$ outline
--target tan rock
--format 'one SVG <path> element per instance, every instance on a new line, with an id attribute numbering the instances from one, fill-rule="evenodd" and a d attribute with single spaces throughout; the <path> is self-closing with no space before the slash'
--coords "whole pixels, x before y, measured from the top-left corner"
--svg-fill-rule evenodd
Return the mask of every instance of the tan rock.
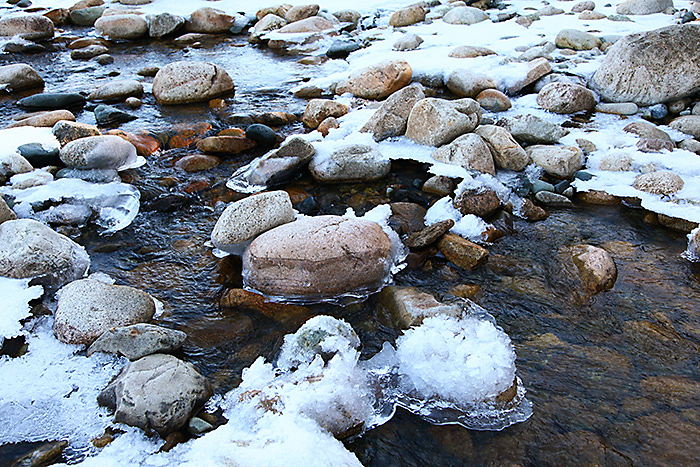
<path id="1" fill-rule="evenodd" d="M 412 77 L 412 71 L 410 66 L 407 62 L 400 60 L 394 60 L 383 62 L 357 71 L 351 74 L 348 80 L 339 83 L 336 87 L 336 94 L 340 95 L 348 92 L 358 97 L 369 99 L 382 99 L 387 97 L 393 93 L 409 84 Z"/>
<path id="2" fill-rule="evenodd" d="M 427 98 L 418 101 L 411 110 L 407 123 L 406 136 L 417 143 L 432 146 L 441 146 L 452 141 L 457 137 L 465 133 L 472 131 L 476 128 L 481 117 L 480 107 L 476 101 L 467 98 L 451 101 L 433 98 Z"/>
<path id="3" fill-rule="evenodd" d="M 424 21 L 426 16 L 426 13 L 422 6 L 418 5 L 412 5 L 396 11 L 392 14 L 389 20 L 389 25 L 396 27 L 402 27 L 412 25 Z"/>
<path id="4" fill-rule="evenodd" d="M 312 99 L 307 105 L 301 120 L 308 128 L 316 129 L 327 117 L 335 117 L 337 118 L 347 114 L 349 110 L 347 106 L 341 103 L 327 99 Z"/>
<path id="5" fill-rule="evenodd" d="M 480 172 L 495 175 L 495 168 L 493 158 L 490 149 L 482 137 L 474 133 L 469 133 L 456 138 L 452 143 L 442 146 L 433 152 L 432 157 L 438 161 L 460 166 L 466 169 Z"/>
<path id="6" fill-rule="evenodd" d="M 684 183 L 683 179 L 678 175 L 669 171 L 659 171 L 639 175 L 634 180 L 633 187 L 641 191 L 656 194 L 669 195 L 677 192 L 683 189 Z"/>
<path id="7" fill-rule="evenodd" d="M 75 121 L 75 117 L 69 110 L 56 110 L 43 112 L 38 114 L 15 122 L 7 126 L 6 128 L 13 128 L 25 126 L 44 127 L 51 127 L 60 121 Z"/>
<path id="8" fill-rule="evenodd" d="M 392 94 L 373 115 L 370 119 L 359 131 L 372 133 L 375 140 L 380 141 L 390 137 L 403 135 L 406 131 L 407 122 L 411 111 L 416 103 L 425 97 L 422 86 L 418 84 L 412 84 Z"/>
<path id="9" fill-rule="evenodd" d="M 471 270 L 487 261 L 489 253 L 486 249 L 455 234 L 448 233 L 442 237 L 438 244 L 438 248 L 443 255 L 452 263 L 466 270 Z"/>
<path id="10" fill-rule="evenodd" d="M 590 292 L 597 293 L 612 288 L 617 278 L 617 269 L 614 261 L 611 255 L 604 249 L 590 245 L 582 245 L 574 245 L 571 249 L 572 258 L 578 270 L 579 276 L 585 286 Z"/>
<path id="11" fill-rule="evenodd" d="M 490 149 L 496 166 L 507 170 L 522 171 L 529 164 L 530 159 L 526 152 L 507 130 L 502 127 L 494 125 L 482 125 L 473 130 L 476 134 L 482 137 Z"/>
<path id="12" fill-rule="evenodd" d="M 226 71 L 217 65 L 211 63 L 181 61 L 168 64 L 160 69 L 153 80 L 153 93 L 159 104 L 181 104 L 205 101 L 233 91 L 234 83 Z"/>

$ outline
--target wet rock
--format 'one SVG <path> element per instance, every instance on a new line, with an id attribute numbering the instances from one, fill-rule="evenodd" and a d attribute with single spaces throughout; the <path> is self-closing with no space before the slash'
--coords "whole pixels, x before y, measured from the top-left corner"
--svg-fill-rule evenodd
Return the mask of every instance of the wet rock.
<path id="1" fill-rule="evenodd" d="M 352 144 L 337 149 L 330 154 L 322 154 L 317 152 L 310 162 L 309 169 L 313 177 L 318 181 L 325 183 L 357 182 L 378 180 L 387 175 L 392 163 L 380 153 L 377 149 L 367 145 L 359 144 Z"/>
<path id="2" fill-rule="evenodd" d="M 57 166 L 62 164 L 59 157 L 59 152 L 58 148 L 52 148 L 48 149 L 44 148 L 42 144 L 38 143 L 28 143 L 18 147 L 17 149 L 21 156 L 27 160 L 33 168 L 39 168 L 51 165 Z"/>
<path id="3" fill-rule="evenodd" d="M 399 136 L 405 134 L 408 120 L 411 111 L 416 103 L 425 97 L 422 86 L 418 84 L 412 84 L 392 94 L 372 116 L 364 126 L 359 131 L 364 132 L 372 133 L 375 141 L 380 141 L 393 136 Z"/>
<path id="4" fill-rule="evenodd" d="M 543 168 L 549 174 L 561 178 L 569 178 L 583 166 L 583 153 L 578 147 L 572 146 L 561 146 L 535 145 L 527 148 L 526 151 L 532 162 Z"/>
<path id="5" fill-rule="evenodd" d="M 95 23 L 102 15 L 106 9 L 106 6 L 94 6 L 73 10 L 71 10 L 69 16 L 72 23 L 78 26 L 93 26 Z"/>
<path id="6" fill-rule="evenodd" d="M 94 44 L 78 49 L 76 49 L 71 52 L 71 58 L 75 60 L 88 60 L 106 53 L 108 52 L 108 48 L 102 45 Z"/>
<path id="7" fill-rule="evenodd" d="M 645 15 L 663 12 L 669 8 L 673 8 L 673 0 L 626 0 L 617 5 L 616 12 L 621 15 Z"/>
<path id="8" fill-rule="evenodd" d="M 580 279 L 588 290 L 593 293 L 598 293 L 612 288 L 617 278 L 617 269 L 614 261 L 611 255 L 604 249 L 590 245 L 582 245 L 571 246 L 571 255 L 578 272 Z"/>
<path id="9" fill-rule="evenodd" d="M 560 126 L 552 123 L 530 114 L 525 114 L 499 120 L 498 125 L 504 127 L 519 142 L 527 144 L 555 144 L 569 132 Z"/>
<path id="10" fill-rule="evenodd" d="M 239 243 L 248 241 L 273 228 L 293 221 L 295 216 L 289 195 L 284 191 L 272 191 L 250 196 L 229 205 L 219 218 L 211 234 L 212 243 L 218 248 L 229 253 L 240 253 Z"/>
<path id="11" fill-rule="evenodd" d="M 248 183 L 254 185 L 267 185 L 277 183 L 295 174 L 306 166 L 316 152 L 314 147 L 305 140 L 299 137 L 294 137 L 277 150 L 265 154 L 255 165 L 251 167 L 250 173 L 243 175 Z"/>
<path id="12" fill-rule="evenodd" d="M 227 33 L 234 24 L 235 17 L 227 14 L 224 11 L 208 7 L 204 7 L 196 10 L 190 15 L 189 19 L 186 23 L 186 28 L 187 32 L 212 34 Z"/>
<path id="13" fill-rule="evenodd" d="M 530 161 L 530 158 L 526 152 L 506 129 L 502 127 L 493 125 L 480 125 L 473 132 L 482 137 L 487 144 L 491 151 L 495 165 L 500 168 L 517 171 L 523 171 Z"/>
<path id="14" fill-rule="evenodd" d="M 9 208 L 7 204 L 4 199 L 0 195 L 0 224 L 4 223 L 4 222 L 17 219 L 17 217 L 13 210 Z"/>
<path id="15" fill-rule="evenodd" d="M 143 94 L 143 87 L 141 83 L 135 80 L 130 80 L 119 80 L 110 82 L 99 87 L 88 96 L 88 99 L 98 101 L 114 101 L 123 100 L 128 97 L 141 97 Z"/>
<path id="16" fill-rule="evenodd" d="M 448 56 L 454 58 L 472 58 L 491 55 L 496 55 L 496 52 L 490 49 L 484 47 L 476 46 L 459 46 L 450 51 Z"/>
<path id="17" fill-rule="evenodd" d="M 602 465 L 629 466 L 634 465 L 627 457 L 605 443 L 601 437 L 591 431 L 578 430 L 549 437 L 535 452 L 538 465 L 550 467 L 564 465 Z"/>
<path id="18" fill-rule="evenodd" d="M 369 221 L 331 216 L 306 217 L 263 233 L 252 242 L 244 257 L 244 284 L 267 295 L 311 298 L 323 296 L 333 296 L 359 290 L 372 290 L 382 285 L 388 276 L 391 263 L 391 245 L 389 239 L 378 224 Z"/>
<path id="19" fill-rule="evenodd" d="M 457 138 L 451 143 L 441 147 L 433 152 L 432 157 L 436 160 L 450 164 L 457 165 L 469 170 L 473 170 L 484 173 L 495 175 L 495 168 L 493 159 L 490 149 L 482 137 L 474 133 L 468 133 Z"/>
<path id="20" fill-rule="evenodd" d="M 538 94 L 537 103 L 546 110 L 557 113 L 562 114 L 574 113 L 582 111 L 590 111 L 596 106 L 596 100 L 594 94 L 583 86 L 577 84 L 561 82 L 547 84 Z"/>
<path id="21" fill-rule="evenodd" d="M 52 21 L 44 16 L 36 15 L 23 15 L 21 16 L 7 17 L 0 19 L 0 36 L 18 36 L 22 39 L 33 41 L 37 41 L 50 39 L 54 37 L 54 25 Z"/>
<path id="22" fill-rule="evenodd" d="M 671 128 L 682 132 L 696 138 L 700 137 L 700 116 L 696 115 L 686 115 L 678 117 L 672 121 L 669 125 Z"/>
<path id="23" fill-rule="evenodd" d="M 51 465 L 57 462 L 65 449 L 68 445 L 68 441 L 63 441 L 47 442 L 35 449 L 30 453 L 14 462 L 11 467 L 41 467 Z"/>
<path id="24" fill-rule="evenodd" d="M 481 117 L 480 107 L 476 101 L 467 98 L 450 101 L 432 98 L 427 98 L 418 101 L 411 110 L 407 123 L 406 136 L 417 143 L 432 146 L 441 146 L 450 142 L 460 135 L 475 130 Z"/>
<path id="25" fill-rule="evenodd" d="M 445 316 L 461 317 L 462 311 L 461 306 L 445 304 L 438 302 L 433 295 L 421 291 L 415 287 L 386 286 L 379 295 L 379 306 L 385 309 L 391 317 L 393 325 L 394 323 L 398 329 L 408 329 L 412 326 L 419 326 L 426 317 L 447 315 Z"/>
<path id="26" fill-rule="evenodd" d="M 57 122 L 53 125 L 52 132 L 62 146 L 63 146 L 72 141 L 82 138 L 93 136 L 100 136 L 100 131 L 96 126 L 78 122 L 63 120 Z"/>
<path id="27" fill-rule="evenodd" d="M 114 328 L 103 333 L 87 350 L 88 357 L 96 352 L 120 355 L 125 357 L 132 361 L 137 360 L 148 355 L 171 352 L 181 348 L 187 336 L 184 332 L 149 324 L 136 324 L 128 326 Z"/>
<path id="28" fill-rule="evenodd" d="M 443 21 L 449 24 L 455 24 L 468 25 L 475 24 L 479 22 L 487 20 L 488 16 L 481 10 L 473 7 L 464 6 L 454 8 L 447 12 L 443 17 Z"/>
<path id="29" fill-rule="evenodd" d="M 392 49 L 398 51 L 409 51 L 417 49 L 424 41 L 421 37 L 415 34 L 404 34 L 393 44 Z"/>
<path id="30" fill-rule="evenodd" d="M 327 51 L 326 54 L 327 57 L 333 59 L 344 59 L 348 57 L 350 53 L 360 49 L 362 47 L 356 42 L 352 41 L 336 40 L 331 45 Z"/>
<path id="31" fill-rule="evenodd" d="M 524 218 L 529 221 L 538 221 L 546 219 L 549 215 L 546 210 L 536 205 L 526 198 L 523 202 L 521 209 L 521 213 Z"/>
<path id="32" fill-rule="evenodd" d="M 466 270 L 471 270 L 487 261 L 489 253 L 486 249 L 455 234 L 447 233 L 439 240 L 437 246 L 441 253 L 452 263 Z"/>
<path id="33" fill-rule="evenodd" d="M 577 192 L 577 199 L 584 202 L 589 204 L 600 205 L 619 205 L 621 202 L 620 198 L 603 191 L 592 190 L 585 192 Z"/>
<path id="34" fill-rule="evenodd" d="M 395 27 L 402 27 L 412 25 L 421 22 L 425 20 L 426 13 L 422 6 L 418 5 L 412 5 L 395 11 L 390 17 L 389 20 L 389 25 Z"/>
<path id="35" fill-rule="evenodd" d="M 668 216 L 660 213 L 656 215 L 659 223 L 665 227 L 672 229 L 680 232 L 689 233 L 693 230 L 698 227 L 698 224 L 684 219 Z"/>
<path id="36" fill-rule="evenodd" d="M 75 107 L 81 107 L 86 103 L 86 99 L 82 95 L 74 93 L 42 93 L 23 98 L 16 103 L 21 107 L 34 110 L 46 110 L 67 109 Z"/>
<path id="37" fill-rule="evenodd" d="M 0 88 L 6 91 L 15 92 L 34 88 L 43 87 L 44 81 L 38 73 L 31 66 L 26 64 L 17 63 L 8 65 L 0 66 Z"/>
<path id="38" fill-rule="evenodd" d="M 146 16 L 148 23 L 148 36 L 154 38 L 160 38 L 170 34 L 176 33 L 185 23 L 185 18 L 166 12 L 164 13 L 148 15 Z"/>
<path id="39" fill-rule="evenodd" d="M 4 221 L 0 226 L 0 275 L 15 278 L 27 278 L 40 277 L 39 282 L 52 286 L 59 286 L 82 277 L 90 266 L 90 260 L 84 248 L 63 235 L 57 233 L 47 226 L 37 221 L 26 219 Z"/>
<path id="40" fill-rule="evenodd" d="M 580 30 L 572 29 L 562 29 L 557 35 L 555 39 L 555 43 L 558 48 L 565 49 L 572 49 L 577 51 L 590 50 L 597 47 L 601 47 L 602 42 L 598 37 Z"/>
<path id="41" fill-rule="evenodd" d="M 682 178 L 678 175 L 669 171 L 659 171 L 642 174 L 636 177 L 632 186 L 638 190 L 654 194 L 670 195 L 683 189 L 684 183 Z"/>
<path id="42" fill-rule="evenodd" d="M 153 93 L 159 104 L 181 104 L 205 101 L 234 90 L 234 84 L 227 72 L 219 66 L 204 62 L 191 62 L 181 61 L 168 64 L 159 70 L 153 81 Z"/>
<path id="43" fill-rule="evenodd" d="M 502 92 L 496 89 L 485 89 L 478 94 L 475 99 L 483 109 L 490 111 L 497 112 L 505 111 L 511 108 L 512 104 L 509 98 Z"/>
<path id="44" fill-rule="evenodd" d="M 199 140 L 196 145 L 198 150 L 210 154 L 239 154 L 255 147 L 258 145 L 254 141 L 245 137 L 233 136 L 213 136 Z"/>
<path id="45" fill-rule="evenodd" d="M 329 117 L 340 117 L 348 113 L 349 108 L 345 105 L 335 101 L 326 99 L 312 99 L 307 105 L 301 120 L 308 128 L 316 129 L 322 121 Z"/>
<path id="46" fill-rule="evenodd" d="M 372 66 L 355 71 L 350 76 L 348 80 L 338 83 L 335 93 L 339 95 L 349 92 L 355 96 L 367 99 L 382 99 L 387 97 L 396 91 L 404 87 L 410 83 L 412 76 L 412 71 L 410 66 L 407 62 L 399 60 L 391 60 L 382 62 Z"/>
<path id="47" fill-rule="evenodd" d="M 202 406 L 213 393 L 210 384 L 192 365 L 167 354 L 154 354 L 142 358 L 129 364 L 98 396 L 98 404 L 115 409 L 115 421 L 142 428 L 148 433 L 154 431 L 163 435 L 181 428 L 198 408 Z M 168 384 L 169 381 L 177 381 L 177 384 Z"/>
<path id="48" fill-rule="evenodd" d="M 98 125 L 108 126 L 123 123 L 136 119 L 137 117 L 112 106 L 101 104 L 94 109 L 95 118 Z"/>
<path id="49" fill-rule="evenodd" d="M 456 185 L 452 178 L 445 176 L 436 175 L 431 177 L 424 183 L 422 187 L 422 191 L 440 196 L 446 196 L 450 195 L 454 192 Z"/>
<path id="50" fill-rule="evenodd" d="M 286 20 L 291 23 L 305 19 L 316 15 L 319 11 L 320 7 L 316 4 L 309 4 L 303 5 L 292 6 L 287 12 L 285 16 Z"/>
<path id="51" fill-rule="evenodd" d="M 358 11 L 350 9 L 345 10 L 341 10 L 333 13 L 333 14 L 341 23 L 350 23 L 356 26 L 362 16 Z"/>
<path id="52" fill-rule="evenodd" d="M 404 202 L 396 202 L 390 204 L 392 214 L 389 219 L 390 226 L 401 235 L 414 233 L 423 230 L 425 227 L 424 218 L 426 213 L 426 209 L 416 203 Z"/>
<path id="53" fill-rule="evenodd" d="M 649 153 L 660 153 L 665 150 L 668 151 L 673 151 L 675 148 L 675 144 L 671 142 L 661 139 L 644 138 L 640 138 L 636 144 L 637 149 L 642 152 Z"/>
<path id="54" fill-rule="evenodd" d="M 81 138 L 70 142 L 61 148 L 60 155 L 61 160 L 68 166 L 86 169 L 118 169 L 123 166 L 132 163 L 136 160 L 137 156 L 135 147 L 130 143 L 119 137 L 114 135 L 100 135 Z"/>
<path id="55" fill-rule="evenodd" d="M 524 76 L 506 87 L 506 93 L 510 95 L 514 95 L 521 91 L 524 88 L 535 82 L 552 71 L 550 62 L 545 58 L 536 58 L 528 63 L 528 70 Z"/>
<path id="56" fill-rule="evenodd" d="M 127 97 L 124 102 L 126 106 L 133 109 L 137 109 L 141 107 L 143 103 L 140 98 L 132 97 Z"/>
<path id="57" fill-rule="evenodd" d="M 443 221 L 438 222 L 408 236 L 404 241 L 405 245 L 412 250 L 419 250 L 424 249 L 436 242 L 454 226 L 454 222 L 451 218 Z"/>
<path id="58" fill-rule="evenodd" d="M 189 155 L 183 157 L 177 161 L 175 165 L 190 173 L 199 172 L 209 170 L 219 165 L 221 160 L 218 157 L 206 155 Z"/>
<path id="59" fill-rule="evenodd" d="M 460 211 L 464 215 L 473 214 L 480 217 L 487 217 L 494 213 L 500 206 L 501 202 L 497 195 L 494 191 L 487 188 L 480 188 L 476 189 L 469 189 L 460 194 L 453 202 L 454 207 Z"/>
<path id="60" fill-rule="evenodd" d="M 133 40 L 145 36 L 148 31 L 148 25 L 146 19 L 140 15 L 128 14 L 118 14 L 116 15 L 102 16 L 95 21 L 94 26 L 97 33 L 112 40 Z"/>
<path id="61" fill-rule="evenodd" d="M 496 83 L 490 77 L 464 69 L 456 69 L 450 74 L 446 83 L 446 87 L 454 94 L 459 97 L 468 97 L 472 98 L 477 96 L 480 92 L 486 89 L 496 89 Z"/>
<path id="62" fill-rule="evenodd" d="M 64 121 L 75 121 L 75 116 L 70 111 L 64 110 L 55 110 L 53 111 L 41 112 L 15 122 L 7 126 L 6 128 L 13 128 L 25 126 L 44 127 L 53 127 L 57 122 Z"/>
<path id="63" fill-rule="evenodd" d="M 246 138 L 255 141 L 261 148 L 268 149 L 277 145 L 277 135 L 274 130 L 263 124 L 254 124 L 247 127 L 245 133 Z"/>

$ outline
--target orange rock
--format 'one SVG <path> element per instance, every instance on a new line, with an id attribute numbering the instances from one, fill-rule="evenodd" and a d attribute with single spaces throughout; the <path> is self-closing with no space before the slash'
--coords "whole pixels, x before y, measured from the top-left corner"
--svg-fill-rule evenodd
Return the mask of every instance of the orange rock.
<path id="1" fill-rule="evenodd" d="M 175 165 L 183 169 L 187 172 L 198 172 L 208 170 L 219 165 L 220 159 L 214 156 L 204 155 L 188 155 L 178 160 Z"/>
<path id="2" fill-rule="evenodd" d="M 227 105 L 224 99 L 218 98 L 209 101 L 209 107 L 212 109 L 222 109 L 227 107 Z"/>
<path id="3" fill-rule="evenodd" d="M 210 187 L 211 183 L 207 180 L 195 180 L 186 186 L 183 191 L 189 194 L 202 191 Z"/>
<path id="4" fill-rule="evenodd" d="M 290 197 L 292 204 L 295 205 L 303 201 L 311 196 L 307 191 L 301 188 L 295 187 L 288 187 L 283 189 L 286 191 Z"/>
<path id="5" fill-rule="evenodd" d="M 211 136 L 203 139 L 197 142 L 197 149 L 208 154 L 238 154 L 255 147 L 258 145 L 252 140 L 244 137 L 234 136 Z"/>
<path id="6" fill-rule="evenodd" d="M 245 130 L 244 130 L 240 128 L 228 128 L 230 129 L 225 129 L 219 132 L 217 136 L 231 136 L 244 137 L 245 135 Z"/>
<path id="7" fill-rule="evenodd" d="M 212 125 L 205 122 L 201 122 L 190 126 L 183 126 L 175 129 L 176 133 L 172 136 L 170 138 L 168 142 L 168 149 L 183 148 L 195 143 L 203 137 L 208 132 L 212 129 Z"/>
<path id="8" fill-rule="evenodd" d="M 136 148 L 138 155 L 145 157 L 149 156 L 160 149 L 160 142 L 155 138 L 146 134 L 137 134 L 126 132 L 122 130 L 118 130 L 114 129 L 107 132 L 106 134 L 119 136 L 133 144 Z"/>

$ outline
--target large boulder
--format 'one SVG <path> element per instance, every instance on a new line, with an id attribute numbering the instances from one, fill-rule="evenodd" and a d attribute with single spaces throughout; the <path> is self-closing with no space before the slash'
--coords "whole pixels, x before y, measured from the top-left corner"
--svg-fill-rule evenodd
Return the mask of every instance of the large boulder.
<path id="1" fill-rule="evenodd" d="M 74 281 L 62 288 L 60 292 L 57 309 L 55 313 L 54 333 L 60 341 L 72 344 L 91 344 L 105 332 L 113 328 L 148 322 L 152 319 L 155 312 L 155 305 L 153 299 L 147 293 L 135 288 L 124 286 L 112 285 L 93 279 L 88 278 Z"/>
<path id="2" fill-rule="evenodd" d="M 205 62 L 193 62 L 181 61 L 168 64 L 160 69 L 153 80 L 153 93 L 158 103 L 163 104 L 184 104 L 205 101 L 234 90 L 234 83 L 226 71 L 217 65 Z"/>
<path id="3" fill-rule="evenodd" d="M 568 131 L 559 125 L 547 121 L 539 117 L 529 114 L 522 114 L 511 118 L 506 118 L 502 119 L 497 122 L 499 126 L 503 126 L 518 142 L 529 144 L 552 144 L 556 143 L 563 137 L 568 134 Z"/>
<path id="4" fill-rule="evenodd" d="M 177 32 L 186 22 L 184 17 L 165 12 L 164 13 L 147 15 L 148 25 L 148 33 L 149 37 L 158 38 Z"/>
<path id="5" fill-rule="evenodd" d="M 101 135 L 80 138 L 70 142 L 61 148 L 60 153 L 60 158 L 67 166 L 86 169 L 118 169 L 129 165 L 136 161 L 137 157 L 136 149 L 133 144 L 118 136 L 114 135 Z"/>
<path id="6" fill-rule="evenodd" d="M 632 186 L 638 190 L 654 194 L 667 195 L 673 194 L 683 189 L 684 185 L 683 179 L 678 175 L 669 171 L 657 171 L 638 175 L 635 179 Z"/>
<path id="7" fill-rule="evenodd" d="M 0 19 L 0 36 L 15 36 L 19 35 L 20 38 L 32 41 L 52 39 L 54 35 L 54 25 L 52 21 L 44 16 L 36 15 L 24 15 L 22 16 L 8 17 Z"/>
<path id="8" fill-rule="evenodd" d="M 378 149 L 362 144 L 351 144 L 337 149 L 330 154 L 317 152 L 309 165 L 309 169 L 313 177 L 320 182 L 329 183 L 342 183 L 372 181 L 380 179 L 387 175 L 391 166 L 390 160 L 382 156 Z"/>
<path id="9" fill-rule="evenodd" d="M 390 240 L 379 225 L 369 221 L 333 216 L 303 217 L 292 223 L 283 225 L 262 234 L 253 241 L 244 256 L 243 265 L 244 284 L 267 295 L 315 299 L 363 291 L 372 291 L 382 286 L 388 278 L 392 261 Z"/>
<path id="10" fill-rule="evenodd" d="M 87 350 L 88 356 L 98 352 L 124 356 L 132 361 L 157 353 L 167 353 L 181 348 L 188 335 L 184 332 L 150 324 L 142 323 L 128 326 L 113 328 L 103 333 Z"/>
<path id="11" fill-rule="evenodd" d="M 407 62 L 400 60 L 390 60 L 365 68 L 355 71 L 349 76 L 348 80 L 338 83 L 336 87 L 335 93 L 339 95 L 346 93 L 350 93 L 357 97 L 368 99 L 382 99 L 388 97 L 393 93 L 409 84 L 412 78 L 412 70 L 410 66 Z"/>
<path id="12" fill-rule="evenodd" d="M 583 152 L 576 146 L 533 145 L 529 146 L 526 150 L 532 162 L 543 168 L 549 174 L 564 179 L 569 178 L 583 166 Z"/>
<path id="13" fill-rule="evenodd" d="M 0 226 L 0 275 L 15 278 L 33 278 L 38 277 L 40 282 L 50 286 L 58 287 L 68 282 L 76 280 L 84 276 L 90 266 L 90 259 L 84 248 L 65 236 L 57 233 L 47 226 L 37 221 L 26 219 L 4 221 Z"/>
<path id="14" fill-rule="evenodd" d="M 465 69 L 460 68 L 455 70 L 450 74 L 446 83 L 446 87 L 454 94 L 459 97 L 465 97 L 474 98 L 482 91 L 488 89 L 494 89 L 497 87 L 495 82 L 488 76 Z"/>
<path id="15" fill-rule="evenodd" d="M 626 0 L 617 5 L 616 12 L 621 15 L 645 15 L 663 12 L 669 8 L 673 8 L 673 0 Z"/>
<path id="16" fill-rule="evenodd" d="M 457 138 L 451 143 L 443 146 L 434 151 L 432 156 L 435 160 L 463 167 L 463 168 L 493 175 L 495 175 L 495 168 L 493 158 L 490 149 L 482 137 L 474 133 L 468 133 Z"/>
<path id="17" fill-rule="evenodd" d="M 529 157 L 525 151 L 505 128 L 493 125 L 480 125 L 473 132 L 482 137 L 491 150 L 494 162 L 497 167 L 509 170 L 520 171 L 524 170 L 529 163 Z"/>
<path id="18" fill-rule="evenodd" d="M 700 26 L 692 24 L 665 27 L 652 31 L 628 35 L 614 44 L 608 51 L 600 66 L 591 79 L 590 87 L 599 94 L 603 100 L 614 102 L 633 102 L 639 105 L 649 105 L 666 102 L 693 95 L 700 90 Z"/>
<path id="19" fill-rule="evenodd" d="M 416 103 L 425 97 L 422 86 L 416 83 L 397 91 L 384 101 L 381 106 L 361 129 L 360 132 L 365 132 L 372 133 L 375 140 L 378 141 L 391 137 L 403 135 L 406 131 L 407 122 L 411 111 Z"/>
<path id="20" fill-rule="evenodd" d="M 537 102 L 544 109 L 555 113 L 566 114 L 592 110 L 596 104 L 596 99 L 594 94 L 589 90 L 583 86 L 577 84 L 564 82 L 554 82 L 547 85 L 538 93 Z"/>
<path id="21" fill-rule="evenodd" d="M 217 33 L 224 33 L 228 32 L 235 22 L 235 17 L 227 14 L 224 11 L 208 7 L 202 7 L 193 12 L 186 24 L 186 28 L 187 32 L 216 34 Z"/>
<path id="22" fill-rule="evenodd" d="M 142 428 L 149 434 L 155 431 L 163 436 L 184 426 L 193 413 L 206 402 L 213 393 L 211 385 L 192 365 L 167 354 L 156 354 L 144 357 L 126 366 L 114 381 L 109 384 L 98 396 L 98 403 L 115 410 L 115 421 Z"/>
<path id="23" fill-rule="evenodd" d="M 477 8 L 465 6 L 457 7 L 450 10 L 442 17 L 443 21 L 449 24 L 466 25 L 476 24 L 476 23 L 487 20 L 489 17 L 481 10 Z"/>
<path id="24" fill-rule="evenodd" d="M 10 92 L 15 92 L 33 88 L 41 87 L 44 85 L 44 81 L 32 67 L 26 64 L 17 63 L 8 65 L 0 66 L 0 87 Z"/>
<path id="25" fill-rule="evenodd" d="M 442 99 L 426 98 L 417 102 L 411 110 L 407 123 L 406 136 L 417 143 L 432 146 L 441 146 L 450 142 L 462 134 L 473 131 L 478 124 L 481 117 L 481 109 L 477 102 L 468 98 L 450 101 Z"/>
<path id="26" fill-rule="evenodd" d="M 148 31 L 148 24 L 145 18 L 141 15 L 129 14 L 110 15 L 101 17 L 95 21 L 94 26 L 97 33 L 112 40 L 127 40 L 136 39 L 145 36 Z"/>

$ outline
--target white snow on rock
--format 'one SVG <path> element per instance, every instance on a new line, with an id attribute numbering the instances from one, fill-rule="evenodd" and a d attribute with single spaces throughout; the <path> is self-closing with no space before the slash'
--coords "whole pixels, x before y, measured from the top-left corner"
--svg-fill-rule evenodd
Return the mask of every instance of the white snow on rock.
<path id="1" fill-rule="evenodd" d="M 29 279 L 16 279 L 0 277 L 0 294 L 3 298 L 3 304 L 0 310 L 0 347 L 5 338 L 10 338 L 18 336 L 22 333 L 22 326 L 20 321 L 28 317 L 30 309 L 28 302 L 39 297 L 43 294 L 43 288 L 39 285 L 29 287 Z"/>

